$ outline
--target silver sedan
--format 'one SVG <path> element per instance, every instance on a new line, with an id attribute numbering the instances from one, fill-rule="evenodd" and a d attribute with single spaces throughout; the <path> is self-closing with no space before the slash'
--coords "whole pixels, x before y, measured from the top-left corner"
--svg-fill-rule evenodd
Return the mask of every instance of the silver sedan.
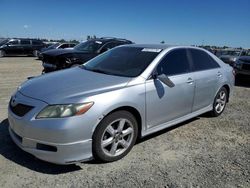
<path id="1" fill-rule="evenodd" d="M 234 83 L 234 73 L 231 67 L 206 50 L 194 47 L 184 46 L 149 45 L 137 45 L 133 44 L 114 48 L 78 67 L 44 75 L 31 79 L 22 84 L 12 96 L 8 107 L 9 131 L 12 139 L 20 148 L 43 160 L 59 164 L 69 164 L 94 159 L 109 162 L 121 159 L 131 150 L 137 139 L 179 123 L 209 111 L 212 116 L 218 116 L 223 112 L 231 94 Z"/>

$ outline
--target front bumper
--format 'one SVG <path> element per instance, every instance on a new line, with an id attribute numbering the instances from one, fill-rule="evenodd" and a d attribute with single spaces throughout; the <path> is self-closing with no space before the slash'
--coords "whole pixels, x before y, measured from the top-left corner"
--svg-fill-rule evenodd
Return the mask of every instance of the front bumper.
<path id="1" fill-rule="evenodd" d="M 73 164 L 79 162 L 87 161 L 92 159 L 91 149 L 92 147 L 92 140 L 86 140 L 78 142 L 62 144 L 46 142 L 32 139 L 20 136 L 15 133 L 10 126 L 9 128 L 9 132 L 12 139 L 16 144 L 19 147 L 23 150 L 29 153 L 42 160 L 53 163 L 58 164 Z M 55 148 L 55 150 L 51 151 L 53 150 L 50 148 Z M 43 145 L 42 146 L 44 147 L 37 147 L 39 146 Z M 85 152 L 88 151 L 90 152 Z"/>
<path id="2" fill-rule="evenodd" d="M 44 70 L 42 70 L 46 73 L 47 72 L 52 72 L 57 70 L 57 66 L 55 65 L 44 62 L 43 61 L 42 65 L 44 68 Z"/>
<path id="3" fill-rule="evenodd" d="M 89 120 L 89 118 L 81 117 L 81 116 L 69 118 L 47 119 L 35 119 L 37 113 L 41 111 L 48 103 L 31 98 L 25 96 L 18 92 L 15 94 L 15 98 L 18 103 L 34 106 L 34 108 L 22 117 L 20 117 L 13 113 L 9 106 L 8 110 L 9 130 L 10 135 L 13 141 L 23 150 L 29 153 L 42 160 L 58 164 L 70 164 L 79 162 L 83 161 L 87 161 L 92 159 L 92 131 L 93 121 Z"/>

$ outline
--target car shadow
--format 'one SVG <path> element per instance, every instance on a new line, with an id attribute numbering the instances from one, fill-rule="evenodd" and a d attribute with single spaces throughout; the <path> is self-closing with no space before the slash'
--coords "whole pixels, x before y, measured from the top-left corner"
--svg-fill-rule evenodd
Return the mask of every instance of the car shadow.
<path id="1" fill-rule="evenodd" d="M 73 165 L 58 165 L 50 163 L 40 160 L 36 158 L 30 154 L 20 149 L 11 139 L 9 135 L 8 128 L 9 124 L 7 118 L 0 123 L 0 155 L 13 162 L 34 171 L 46 174 L 61 174 L 80 170 L 82 169 L 80 166 L 72 164 Z M 138 138 L 138 139 L 135 144 L 139 144 L 156 137 L 161 135 L 178 128 L 184 125 L 186 125 L 197 120 L 201 117 L 208 117 L 206 114 L 205 115 L 199 116 L 178 124 L 154 133 L 142 138 Z M 96 160 L 90 160 L 92 161 L 83 162 L 83 164 L 102 164 L 104 163 Z"/>
<path id="2" fill-rule="evenodd" d="M 81 170 L 81 167 L 77 165 L 58 165 L 50 163 L 40 160 L 36 158 L 30 154 L 20 149 L 11 139 L 9 135 L 8 128 L 9 124 L 7 118 L 0 123 L 0 155 L 9 160 L 12 161 L 17 164 L 27 168 L 34 171 L 46 174 L 51 174 L 55 175 L 56 174 L 61 174 L 76 171 Z"/>
<path id="3" fill-rule="evenodd" d="M 237 75 L 235 78 L 235 86 L 243 87 L 250 88 L 250 76 L 242 75 Z"/>
<path id="4" fill-rule="evenodd" d="M 194 117 L 196 118 L 193 118 L 178 124 L 172 126 L 156 132 L 142 138 L 139 138 L 136 143 L 137 144 L 139 144 L 151 139 L 159 136 L 173 130 L 185 125 L 189 124 L 190 123 L 200 119 L 199 117 Z M 203 117 L 202 115 L 201 117 Z"/>
<path id="5" fill-rule="evenodd" d="M 201 119 L 199 118 L 204 116 L 198 116 L 200 117 L 196 117 L 183 122 L 164 129 L 151 134 L 142 138 L 138 138 L 135 144 L 135 145 L 140 144 L 151 139 L 155 138 L 168 132 L 178 128 L 182 126 L 187 125 L 187 124 L 195 121 Z M 83 163 L 92 164 L 103 164 L 103 162 L 96 160 L 92 160 L 90 161 L 85 162 Z M 204 117 L 206 117 L 205 115 Z"/>

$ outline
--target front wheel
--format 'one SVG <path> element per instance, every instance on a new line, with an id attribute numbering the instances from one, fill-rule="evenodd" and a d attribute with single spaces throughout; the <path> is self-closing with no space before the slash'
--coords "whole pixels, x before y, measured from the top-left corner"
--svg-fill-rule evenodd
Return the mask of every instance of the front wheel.
<path id="1" fill-rule="evenodd" d="M 93 135 L 93 155 L 95 159 L 105 162 L 110 162 L 118 160 L 122 158 L 129 153 L 135 143 L 137 137 L 138 131 L 138 127 L 137 122 L 134 116 L 130 113 L 126 111 L 117 111 L 112 113 L 104 118 L 99 124 L 96 129 Z"/>
<path id="2" fill-rule="evenodd" d="M 219 116 L 220 115 L 221 115 L 224 110 L 225 109 L 228 97 L 228 92 L 226 88 L 224 87 L 222 87 L 218 92 L 216 95 L 215 100 L 214 98 L 213 109 L 211 112 L 211 115 L 215 117 Z"/>
<path id="3" fill-rule="evenodd" d="M 4 57 L 5 55 L 5 51 L 4 50 L 0 50 L 0 57 Z"/>

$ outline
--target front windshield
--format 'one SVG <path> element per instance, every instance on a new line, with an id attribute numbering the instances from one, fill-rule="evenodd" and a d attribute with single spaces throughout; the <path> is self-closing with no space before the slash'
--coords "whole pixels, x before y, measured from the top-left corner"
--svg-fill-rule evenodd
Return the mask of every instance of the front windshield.
<path id="1" fill-rule="evenodd" d="M 9 40 L 5 39 L 1 41 L 0 42 L 0 46 L 1 46 L 8 42 L 8 41 Z"/>
<path id="2" fill-rule="evenodd" d="M 57 48 L 60 44 L 61 43 L 57 43 L 52 45 L 51 45 L 46 49 L 53 49 Z"/>
<path id="3" fill-rule="evenodd" d="M 159 53 L 160 53 L 161 49 L 139 48 L 141 47 L 117 47 L 119 48 L 112 49 L 101 55 L 100 55 L 86 63 L 87 64 L 82 65 L 82 68 L 86 69 L 91 71 L 120 76 L 129 77 L 134 77 L 139 76 L 156 57 Z"/>
<path id="4" fill-rule="evenodd" d="M 102 45 L 102 42 L 100 41 L 87 41 L 82 43 L 81 43 L 75 46 L 74 49 L 80 51 L 88 52 L 92 53 L 97 51 Z"/>
<path id="5" fill-rule="evenodd" d="M 238 56 L 241 54 L 241 51 L 227 50 L 228 51 L 223 51 L 222 54 L 223 55 Z"/>

